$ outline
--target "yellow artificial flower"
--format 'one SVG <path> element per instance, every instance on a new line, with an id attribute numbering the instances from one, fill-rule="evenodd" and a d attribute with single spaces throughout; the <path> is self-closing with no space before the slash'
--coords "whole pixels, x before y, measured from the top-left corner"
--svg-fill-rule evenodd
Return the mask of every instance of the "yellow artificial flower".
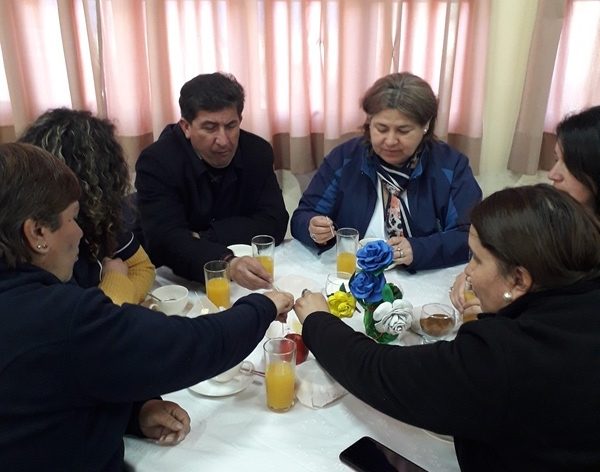
<path id="1" fill-rule="evenodd" d="M 339 317 L 351 317 L 355 311 L 356 305 L 356 300 L 352 294 L 348 292 L 338 291 L 330 295 L 329 295 L 327 299 L 329 308 L 332 314 Z"/>

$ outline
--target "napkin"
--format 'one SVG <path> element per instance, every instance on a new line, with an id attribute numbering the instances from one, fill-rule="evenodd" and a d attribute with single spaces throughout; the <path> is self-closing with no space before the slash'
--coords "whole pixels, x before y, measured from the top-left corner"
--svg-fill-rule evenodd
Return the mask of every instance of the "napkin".
<path id="1" fill-rule="evenodd" d="M 312 359 L 307 361 L 296 367 L 296 375 L 298 387 L 296 394 L 297 398 L 302 404 L 311 408 L 320 408 L 328 404 L 345 395 L 347 391 L 323 370 L 316 360 Z"/>

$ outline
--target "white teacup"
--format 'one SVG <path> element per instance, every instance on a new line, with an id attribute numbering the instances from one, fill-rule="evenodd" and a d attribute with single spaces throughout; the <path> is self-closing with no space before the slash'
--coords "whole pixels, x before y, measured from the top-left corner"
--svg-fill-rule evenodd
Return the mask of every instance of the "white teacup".
<path id="1" fill-rule="evenodd" d="M 251 375 L 254 370 L 254 364 L 249 361 L 244 361 L 240 363 L 216 376 L 213 379 L 218 382 L 222 383 L 229 382 L 239 374 L 241 373 L 245 375 Z"/>
<path id="2" fill-rule="evenodd" d="M 177 314 L 181 314 L 183 311 L 188 301 L 188 290 L 186 287 L 179 285 L 167 285 L 160 287 L 151 292 L 151 297 L 154 302 L 150 305 L 150 309 L 160 311 L 168 315 Z"/>

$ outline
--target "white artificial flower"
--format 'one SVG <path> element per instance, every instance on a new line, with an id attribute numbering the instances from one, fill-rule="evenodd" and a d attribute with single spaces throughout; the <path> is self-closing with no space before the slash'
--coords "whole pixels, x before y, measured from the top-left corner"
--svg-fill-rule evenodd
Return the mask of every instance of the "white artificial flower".
<path id="1" fill-rule="evenodd" d="M 393 335 L 397 335 L 406 331 L 411 327 L 413 306 L 409 301 L 402 299 L 398 299 L 391 302 L 383 302 L 377 307 L 373 313 L 374 327 L 380 333 L 388 333 Z"/>

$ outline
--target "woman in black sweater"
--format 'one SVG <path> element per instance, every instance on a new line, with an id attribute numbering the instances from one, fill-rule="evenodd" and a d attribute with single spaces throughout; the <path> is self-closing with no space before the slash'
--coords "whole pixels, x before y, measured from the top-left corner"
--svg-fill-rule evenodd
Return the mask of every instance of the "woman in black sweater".
<path id="1" fill-rule="evenodd" d="M 402 421 L 446 435 L 453 435 L 459 463 L 463 471 L 526 470 L 600 470 L 600 384 L 596 381 L 600 367 L 600 317 L 597 312 L 600 301 L 600 226 L 595 217 L 571 197 L 545 184 L 502 190 L 485 199 L 472 213 L 469 243 L 473 255 L 466 269 L 486 313 L 479 321 L 462 325 L 454 341 L 409 347 L 379 345 L 327 313 L 327 306 L 320 294 L 307 294 L 296 302 L 295 311 L 304 324 L 303 333 L 305 343 L 325 369 L 352 393 L 377 409 Z"/>

